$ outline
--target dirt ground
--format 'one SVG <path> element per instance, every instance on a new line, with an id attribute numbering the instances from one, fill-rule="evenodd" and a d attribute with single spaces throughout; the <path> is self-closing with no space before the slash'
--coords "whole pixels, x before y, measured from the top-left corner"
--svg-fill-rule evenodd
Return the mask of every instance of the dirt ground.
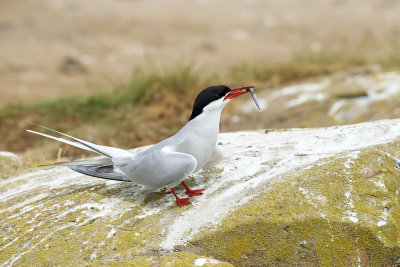
<path id="1" fill-rule="evenodd" d="M 145 0 L 2 0 L 0 11 L 0 107 L 9 103 L 57 98 L 70 95 L 86 94 L 94 90 L 107 90 L 130 78 L 135 67 L 158 68 L 180 64 L 192 64 L 201 71 L 217 72 L 245 62 L 264 64 L 287 60 L 294 55 L 311 52 L 318 53 L 327 50 L 363 51 L 366 57 L 377 57 L 393 41 L 397 42 L 400 38 L 400 24 L 397 19 L 400 12 L 400 2 L 393 0 L 311 0 L 307 1 L 293 0 L 276 1 L 266 0 L 217 1 L 205 0 L 171 0 L 167 1 Z"/>

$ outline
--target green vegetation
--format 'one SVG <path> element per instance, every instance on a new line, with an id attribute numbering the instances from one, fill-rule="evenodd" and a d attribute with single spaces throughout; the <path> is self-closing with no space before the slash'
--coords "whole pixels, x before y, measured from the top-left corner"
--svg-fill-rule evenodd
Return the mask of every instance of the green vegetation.
<path id="1" fill-rule="evenodd" d="M 232 76 L 239 80 L 244 79 L 268 81 L 275 85 L 290 82 L 294 80 L 302 79 L 320 75 L 328 74 L 336 71 L 349 69 L 353 67 L 365 65 L 367 62 L 359 57 L 346 55 L 338 53 L 314 53 L 304 55 L 296 56 L 290 61 L 272 65 L 265 65 L 243 64 L 232 69 Z"/>
<path id="2" fill-rule="evenodd" d="M 393 38 L 393 40 L 391 40 L 383 42 L 382 47 L 382 59 L 380 60 L 380 64 L 396 67 L 400 67 L 400 42 Z"/>
<path id="3" fill-rule="evenodd" d="M 49 149 L 42 145 L 47 141 L 25 132 L 27 128 L 33 129 L 32 123 L 37 123 L 62 131 L 67 131 L 72 134 L 76 131 L 78 136 L 92 136 L 102 144 L 126 147 L 133 147 L 152 143 L 158 141 L 158 138 L 173 134 L 184 122 L 188 115 L 182 111 L 190 110 L 185 103 L 191 103 L 195 94 L 203 86 L 198 74 L 189 67 L 182 66 L 162 71 L 153 71 L 135 70 L 130 81 L 115 88 L 113 92 L 99 92 L 86 96 L 63 98 L 57 100 L 26 104 L 13 104 L 0 109 L 0 137 L 3 141 L 0 145 L 0 150 L 19 152 L 25 151 L 29 148 L 42 148 L 36 152 L 34 157 L 29 156 L 28 162 L 37 160 L 44 161 L 55 157 L 60 146 Z M 61 155 L 69 157 L 82 156 L 82 151 L 66 148 Z M 162 116 L 170 116 L 169 125 L 163 125 Z M 172 102 L 180 102 L 184 105 L 175 105 L 174 110 L 170 108 Z"/>
<path id="4" fill-rule="evenodd" d="M 13 103 L 14 104 L 10 104 L 0 110 L 0 125 L 4 118 L 11 117 L 17 115 L 23 111 L 25 107 L 21 104 L 17 104 Z"/>
<path id="5" fill-rule="evenodd" d="M 139 69 L 135 70 L 130 81 L 117 87 L 112 94 L 108 93 L 98 93 L 78 98 L 73 97 L 49 101 L 40 102 L 32 105 L 12 104 L 0 109 L 0 124 L 9 117 L 17 116 L 24 113 L 33 112 L 45 117 L 58 118 L 72 117 L 77 120 L 92 121 L 104 116 L 110 110 L 137 103 L 146 103 L 161 93 L 182 93 L 190 89 L 200 90 L 197 86 L 203 87 L 205 81 L 210 84 L 219 81 L 219 76 L 202 77 L 189 66 L 181 66 L 163 71 L 147 72 Z M 222 74 L 221 76 L 227 76 L 227 79 L 242 82 L 269 82 L 276 86 L 277 85 L 297 80 L 331 73 L 337 71 L 365 65 L 371 63 L 360 56 L 340 53 L 321 52 L 294 56 L 291 61 L 281 63 L 258 65 L 247 63 L 238 64 L 230 69 L 227 75 Z M 393 44 L 384 46 L 381 59 L 377 62 L 384 67 L 400 67 L 400 54 Z"/>
<path id="6" fill-rule="evenodd" d="M 5 112 L 0 112 L 0 122 L 7 116 L 17 115 L 19 112 L 23 112 L 27 110 L 37 113 L 41 116 L 48 116 L 53 119 L 71 117 L 77 120 L 92 121 L 104 116 L 111 110 L 130 104 L 149 101 L 155 94 L 166 91 L 182 93 L 185 89 L 192 88 L 198 82 L 198 77 L 190 67 L 180 67 L 175 69 L 171 69 L 164 72 L 154 73 L 149 73 L 139 70 L 134 71 L 133 77 L 131 81 L 116 88 L 113 93 L 99 93 L 80 98 L 74 97 L 61 99 L 53 101 L 46 101 L 30 106 L 12 105 L 5 108 Z"/>
<path id="7" fill-rule="evenodd" d="M 384 68 L 398 68 L 400 64 L 399 48 L 391 43 L 381 50 L 379 59 L 375 60 L 362 58 L 359 53 L 322 52 L 318 53 L 304 53 L 299 56 L 295 56 L 287 62 L 262 64 L 243 63 L 216 74 L 206 70 L 200 73 L 189 66 L 181 66 L 164 70 L 149 70 L 138 69 L 133 72 L 131 80 L 118 86 L 111 92 L 97 92 L 87 96 L 73 97 L 27 104 L 11 104 L 0 109 L 0 137 L 3 141 L 0 146 L 0 150 L 7 150 L 17 152 L 22 152 L 33 147 L 43 146 L 44 139 L 26 135 L 25 129 L 31 127 L 31 123 L 36 123 L 48 126 L 63 131 L 67 130 L 73 135 L 75 130 L 81 136 L 85 134 L 94 138 L 103 144 L 124 147 L 133 147 L 153 143 L 176 132 L 187 120 L 193 100 L 199 90 L 208 85 L 223 83 L 228 85 L 241 84 L 266 84 L 270 87 L 278 86 L 293 81 L 355 68 L 359 69 L 373 62 L 377 62 Z M 54 157 L 56 152 L 52 151 L 50 157 Z M 13 128 L 13 135 L 8 134 Z M 168 117 L 168 125 L 164 122 Z M 66 153 L 67 156 L 77 156 Z"/>
<path id="8" fill-rule="evenodd" d="M 328 74 L 339 71 L 345 71 L 357 67 L 361 67 L 373 64 L 377 64 L 384 68 L 392 69 L 400 67 L 400 45 L 393 41 L 383 43 L 381 51 L 377 51 L 378 55 L 374 57 L 366 57 L 364 53 L 357 51 L 322 51 L 318 53 L 303 53 L 293 56 L 290 61 L 273 64 L 268 64 L 258 65 L 245 62 L 237 66 L 234 66 L 231 70 L 230 76 L 239 81 L 247 80 L 268 82 L 274 86 L 302 79 Z"/>
<path id="9" fill-rule="evenodd" d="M 162 71 L 148 72 L 138 69 L 133 72 L 132 78 L 128 83 L 120 85 L 111 93 L 98 93 L 83 97 L 74 97 L 66 98 L 50 101 L 45 101 L 34 104 L 12 104 L 0 109 L 0 126 L 4 121 L 23 114 L 27 115 L 38 114 L 41 118 L 48 117 L 53 120 L 64 119 L 67 117 L 76 120 L 89 122 L 105 116 L 112 110 L 133 104 L 150 102 L 157 94 L 174 93 L 183 93 L 188 90 L 193 89 L 199 90 L 199 87 L 218 82 L 219 76 L 202 77 L 190 67 L 186 66 L 182 66 Z M 276 84 L 280 84 L 295 80 L 329 73 L 335 71 L 361 65 L 366 63 L 356 58 L 349 58 L 332 54 L 314 54 L 307 56 L 302 56 L 294 57 L 292 61 L 269 65 L 263 65 L 241 64 L 232 68 L 228 73 L 227 79 L 240 82 L 247 81 L 251 82 L 256 81 L 270 81 Z"/>

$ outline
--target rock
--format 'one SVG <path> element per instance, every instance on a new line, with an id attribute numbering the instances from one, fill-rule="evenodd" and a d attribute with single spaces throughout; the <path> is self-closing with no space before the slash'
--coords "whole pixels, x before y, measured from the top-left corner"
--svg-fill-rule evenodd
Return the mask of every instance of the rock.
<path id="1" fill-rule="evenodd" d="M 63 74 L 73 75 L 74 74 L 86 74 L 88 71 L 87 57 L 83 56 L 79 56 L 76 54 L 70 54 L 66 55 L 61 64 L 61 68 L 60 69 Z"/>
<path id="2" fill-rule="evenodd" d="M 81 175 L 62 167 L 42 169 L 0 181 L 0 218 L 1 222 L 0 263 L 4 265 L 87 265 L 114 264 L 202 266 L 272 266 L 276 265 L 329 266 L 395 266 L 400 258 L 400 172 L 395 166 L 400 154 L 400 120 L 384 120 L 374 122 L 329 128 L 285 130 L 229 133 L 220 135 L 221 146 L 226 155 L 222 163 L 213 169 L 198 173 L 186 180 L 192 188 L 206 188 L 202 196 L 191 198 L 192 205 L 181 208 L 177 207 L 171 194 L 164 190 L 157 192 L 146 192 L 141 187 L 128 183 L 102 180 Z M 178 195 L 184 196 L 184 190 L 180 188 Z"/>
<path id="3" fill-rule="evenodd" d="M 380 170 L 378 169 L 373 170 L 369 167 L 368 166 L 363 168 L 359 171 L 359 174 L 368 179 L 373 177 L 377 175 L 377 173 L 378 175 Z"/>
<path id="4" fill-rule="evenodd" d="M 4 151 L 0 151 L 0 169 L 18 168 L 18 167 L 22 166 L 22 162 L 18 156 L 16 154 L 9 152 Z"/>
<path id="5" fill-rule="evenodd" d="M 231 117 L 229 130 L 243 129 L 243 124 L 235 125 L 235 121 L 243 122 L 248 121 L 250 125 L 260 125 L 273 128 L 298 127 L 323 127 L 331 125 L 350 124 L 381 119 L 390 119 L 400 117 L 400 72 L 377 72 L 373 71 L 354 74 L 344 73 L 316 79 L 309 83 L 290 86 L 274 90 L 266 90 L 261 87 L 257 92 L 263 112 L 259 115 L 254 114 L 257 108 L 250 97 L 240 106 L 241 112 L 236 118 Z"/>

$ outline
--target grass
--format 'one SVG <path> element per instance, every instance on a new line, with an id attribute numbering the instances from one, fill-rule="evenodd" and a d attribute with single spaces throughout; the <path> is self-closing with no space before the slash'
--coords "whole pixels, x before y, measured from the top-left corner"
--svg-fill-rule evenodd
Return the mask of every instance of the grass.
<path id="1" fill-rule="evenodd" d="M 47 117 L 52 120 L 56 120 L 62 118 L 71 118 L 88 122 L 101 118 L 111 111 L 126 105 L 130 105 L 138 103 L 145 103 L 149 101 L 161 92 L 177 93 L 181 93 L 199 84 L 199 78 L 195 72 L 189 67 L 179 67 L 161 72 L 153 72 L 149 73 L 138 69 L 134 71 L 133 77 L 128 83 L 118 86 L 113 93 L 97 93 L 82 98 L 72 97 L 49 101 L 43 101 L 32 105 L 12 104 L 0 109 L 0 125 L 5 121 L 13 117 L 29 113 L 35 113 L 41 117 Z"/>
<path id="2" fill-rule="evenodd" d="M 382 44 L 382 57 L 381 64 L 386 65 L 398 67 L 400 67 L 400 42 L 396 42 L 395 40 L 390 40 L 392 41 L 387 41 Z"/>
<path id="3" fill-rule="evenodd" d="M 0 150 L 23 152 L 29 148 L 42 146 L 49 141 L 25 132 L 28 128 L 36 128 L 31 123 L 38 123 L 62 131 L 66 131 L 84 139 L 89 136 L 93 136 L 100 144 L 128 147 L 147 144 L 157 141 L 160 136 L 165 137 L 181 126 L 186 119 L 188 108 L 194 96 L 203 85 L 203 81 L 191 67 L 181 66 L 175 68 L 159 71 L 151 71 L 135 70 L 130 81 L 116 87 L 112 93 L 98 93 L 83 97 L 75 97 L 64 98 L 52 101 L 44 101 L 32 104 L 13 104 L 0 109 L 0 138 L 4 141 L 0 143 Z M 54 157 L 58 153 L 55 147 L 50 149 L 50 155 L 44 158 Z M 160 121 L 167 113 L 170 124 L 164 125 Z M 74 156 L 81 155 L 81 151 L 77 152 L 71 150 L 66 156 Z M 181 104 L 172 105 L 176 101 Z"/>
<path id="4" fill-rule="evenodd" d="M 25 108 L 26 107 L 22 104 L 16 103 L 12 103 L 1 109 L 0 110 L 0 125 L 3 119 L 4 120 L 6 118 L 12 117 L 17 115 L 22 112 Z"/>
<path id="5" fill-rule="evenodd" d="M 133 75 L 134 78 L 127 84 L 122 86 L 117 95 L 117 98 L 120 102 L 127 101 L 136 103 L 142 101 L 148 101 L 156 94 L 164 90 L 171 91 L 178 93 L 182 93 L 186 90 L 198 84 L 199 80 L 199 76 L 193 71 L 191 67 L 187 66 L 185 67 L 180 67 L 162 72 L 157 72 L 148 74 L 144 74 L 140 69 L 136 70 Z"/>
<path id="6" fill-rule="evenodd" d="M 341 70 L 345 70 L 357 66 L 361 66 L 367 63 L 364 59 L 354 56 L 349 56 L 338 53 L 322 53 L 315 53 L 296 56 L 295 55 L 291 61 L 277 64 L 256 65 L 244 63 L 231 69 L 231 76 L 237 79 L 247 79 L 259 81 L 267 81 L 275 86 L 293 81 L 326 74 Z"/>
<path id="7" fill-rule="evenodd" d="M 221 74 L 212 74 L 206 77 L 188 66 L 181 66 L 165 70 L 147 71 L 138 69 L 133 72 L 132 77 L 129 81 L 116 87 L 112 93 L 98 93 L 78 98 L 71 97 L 50 101 L 44 101 L 33 104 L 13 104 L 0 109 L 0 137 L 3 141 L 0 145 L 0 150 L 22 152 L 44 144 L 44 139 L 26 134 L 25 129 L 32 127 L 31 123 L 39 123 L 61 131 L 68 130 L 70 134 L 75 134 L 85 139 L 85 135 L 94 138 L 102 144 L 124 147 L 133 147 L 153 143 L 172 134 L 184 124 L 188 118 L 193 100 L 199 90 L 208 85 L 216 84 L 221 82 L 221 77 L 233 84 L 254 83 L 266 83 L 273 86 L 277 86 L 290 82 L 370 64 L 371 61 L 360 56 L 341 53 L 332 53 L 322 52 L 301 55 L 293 57 L 291 61 L 273 64 L 256 64 L 245 63 L 235 66 Z M 380 58 L 377 62 L 384 67 L 393 68 L 400 68 L 400 53 L 398 47 L 392 45 L 383 50 Z M 57 154 L 58 145 L 51 149 L 51 157 Z M 65 152 L 67 156 L 77 155 L 71 152 Z"/>
<path id="8" fill-rule="evenodd" d="M 159 71 L 146 72 L 140 69 L 135 70 L 130 81 L 117 87 L 112 94 L 108 93 L 98 93 L 80 98 L 73 97 L 60 99 L 53 101 L 44 101 L 32 105 L 12 104 L 0 109 L 0 127 L 4 120 L 27 113 L 35 113 L 41 117 L 48 117 L 53 120 L 60 118 L 68 118 L 78 121 L 90 122 L 102 118 L 112 110 L 116 110 L 124 106 L 130 106 L 140 103 L 147 103 L 157 97 L 157 95 L 168 93 L 181 94 L 188 90 L 193 89 L 197 90 L 207 84 L 218 83 L 220 76 L 203 77 L 189 66 L 181 66 L 175 68 Z M 321 52 L 294 56 L 291 61 L 274 64 L 261 64 L 241 63 L 231 68 L 226 76 L 231 83 L 256 82 L 268 82 L 275 86 L 293 81 L 326 74 L 368 64 L 368 61 L 360 56 L 338 53 Z M 386 45 L 381 59 L 378 63 L 384 66 L 400 67 L 400 50 L 391 43 Z"/>
<path id="9" fill-rule="evenodd" d="M 229 76 L 234 78 L 238 81 L 246 80 L 267 82 L 273 86 L 278 86 L 285 83 L 317 76 L 324 75 L 339 71 L 345 71 L 355 67 L 360 67 L 372 64 L 377 64 L 382 66 L 383 68 L 396 69 L 400 68 L 400 44 L 393 41 L 383 43 L 378 56 L 368 58 L 362 53 L 356 51 L 352 52 L 346 51 L 322 51 L 318 53 L 304 53 L 299 55 L 295 55 L 290 61 L 274 64 L 263 64 L 263 65 L 245 62 L 232 68 Z"/>

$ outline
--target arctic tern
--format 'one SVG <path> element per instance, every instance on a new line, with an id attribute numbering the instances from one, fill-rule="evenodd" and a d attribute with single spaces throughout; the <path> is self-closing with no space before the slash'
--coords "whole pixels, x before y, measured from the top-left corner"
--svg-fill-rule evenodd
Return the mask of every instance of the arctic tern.
<path id="1" fill-rule="evenodd" d="M 189 175 L 201 169 L 207 169 L 213 167 L 222 160 L 222 152 L 217 143 L 221 113 L 226 104 L 232 99 L 249 91 L 257 104 L 252 86 L 246 86 L 230 88 L 223 85 L 209 87 L 200 92 L 195 100 L 192 113 L 187 124 L 174 135 L 139 153 L 129 150 L 94 144 L 51 129 L 43 126 L 42 127 L 66 137 L 70 140 L 30 130 L 26 131 L 59 141 L 76 147 L 98 153 L 107 157 L 106 158 L 83 160 L 59 163 L 57 164 L 66 166 L 73 170 L 86 175 L 113 180 L 133 182 L 144 186 L 149 189 L 170 188 L 179 206 L 189 205 L 189 198 L 179 198 L 175 191 L 175 187 L 180 184 L 184 186 L 188 195 L 193 196 L 201 195 L 204 189 L 192 190 L 185 184 L 184 179 Z"/>

